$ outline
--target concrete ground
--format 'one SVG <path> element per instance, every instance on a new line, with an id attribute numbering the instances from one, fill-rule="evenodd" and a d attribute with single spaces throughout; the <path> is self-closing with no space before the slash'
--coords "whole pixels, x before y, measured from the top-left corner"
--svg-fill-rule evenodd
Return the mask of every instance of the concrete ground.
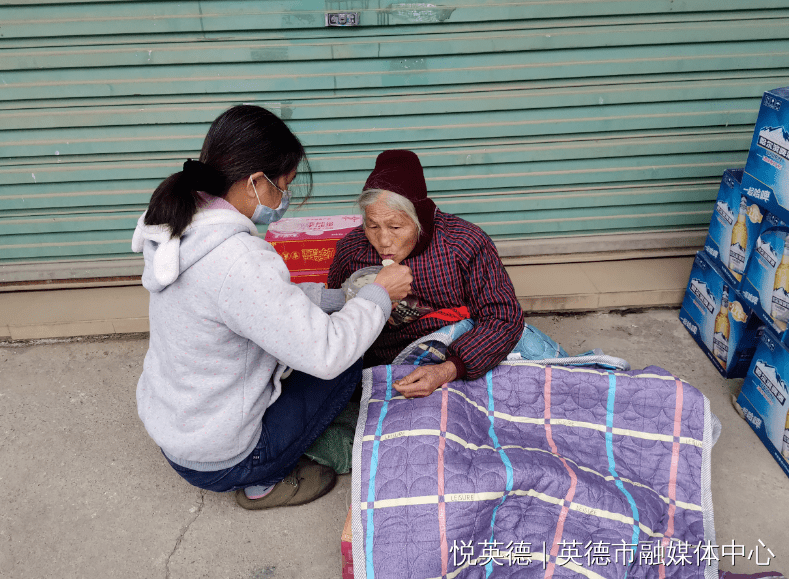
<path id="1" fill-rule="evenodd" d="M 241 578 L 340 577 L 340 535 L 350 499 L 350 475 L 342 476 L 333 492 L 313 504 L 264 512 L 247 512 L 236 505 L 232 495 L 203 492 L 188 485 L 175 474 L 145 432 L 135 413 L 135 388 L 147 346 L 146 335 L 116 335 L 111 339 L 0 343 L 0 577 L 236 577 Z M 768 560 L 767 547 L 776 555 L 766 567 L 742 557 L 720 561 L 720 568 L 746 574 L 773 570 L 789 572 L 789 480 L 730 402 L 730 395 L 737 393 L 743 380 L 723 380 L 676 318 L 677 310 L 660 309 L 640 312 L 529 317 L 529 322 L 558 341 L 570 354 L 597 348 L 630 361 L 633 368 L 660 365 L 700 389 L 708 398 L 724 429 L 713 453 L 713 490 L 717 543 L 743 545 L 746 556 L 759 545 L 759 560 Z"/>

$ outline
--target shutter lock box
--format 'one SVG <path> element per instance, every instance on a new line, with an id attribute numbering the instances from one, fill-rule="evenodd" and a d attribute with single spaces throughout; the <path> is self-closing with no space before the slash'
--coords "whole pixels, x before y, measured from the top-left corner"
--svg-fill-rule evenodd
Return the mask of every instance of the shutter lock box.
<path id="1" fill-rule="evenodd" d="M 721 269 L 713 263 L 705 252 L 698 252 L 691 271 L 690 278 L 679 315 L 680 320 L 724 378 L 737 378 L 745 376 L 763 327 L 762 323 L 744 301 L 739 293 L 724 276 Z"/>

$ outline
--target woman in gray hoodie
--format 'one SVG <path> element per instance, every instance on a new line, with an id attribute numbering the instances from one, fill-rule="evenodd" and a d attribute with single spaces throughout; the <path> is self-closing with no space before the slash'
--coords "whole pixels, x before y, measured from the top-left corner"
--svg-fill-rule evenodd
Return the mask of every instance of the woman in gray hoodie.
<path id="1" fill-rule="evenodd" d="M 157 188 L 133 235 L 132 250 L 144 254 L 143 286 L 150 291 L 150 342 L 137 390 L 138 413 L 147 430 L 174 469 L 191 484 L 210 491 L 235 491 L 238 503 L 249 510 L 307 503 L 329 492 L 337 478 L 333 471 L 301 456 L 346 405 L 361 376 L 361 357 L 380 333 L 390 315 L 392 302 L 408 295 L 412 275 L 406 266 L 392 265 L 383 268 L 376 279 L 345 304 L 342 290 L 328 290 L 318 283 L 292 284 L 286 265 L 270 244 L 259 238 L 256 226 L 278 220 L 290 204 L 289 186 L 301 166 L 309 172 L 303 145 L 280 119 L 261 107 L 242 105 L 231 108 L 216 119 L 209 130 L 198 161 L 187 160 L 182 171 L 169 176 Z"/>

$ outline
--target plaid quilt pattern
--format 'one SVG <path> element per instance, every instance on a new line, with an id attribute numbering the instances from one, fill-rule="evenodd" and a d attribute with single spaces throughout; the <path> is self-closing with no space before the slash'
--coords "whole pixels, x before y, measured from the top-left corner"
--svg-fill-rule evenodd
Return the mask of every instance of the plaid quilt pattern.
<path id="1" fill-rule="evenodd" d="M 657 367 L 627 372 L 545 366 L 527 362 L 500 365 L 477 380 L 448 383 L 427 398 L 405 400 L 391 385 L 412 370 L 413 366 L 381 366 L 365 370 L 362 408 L 354 445 L 352 502 L 354 574 L 356 578 L 537 578 L 603 577 L 614 578 L 717 578 L 717 562 L 707 552 L 715 540 L 710 485 L 710 453 L 721 427 L 700 391 Z"/>

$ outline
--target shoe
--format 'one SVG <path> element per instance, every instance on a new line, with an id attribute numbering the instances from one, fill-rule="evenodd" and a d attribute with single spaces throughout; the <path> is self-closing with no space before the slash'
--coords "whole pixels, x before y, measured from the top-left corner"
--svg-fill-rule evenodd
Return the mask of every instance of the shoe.
<path id="1" fill-rule="evenodd" d="M 292 472 L 275 486 L 270 492 L 260 499 L 249 499 L 242 488 L 236 491 L 236 501 L 242 507 L 249 510 L 259 510 L 279 507 L 303 505 L 326 495 L 336 484 L 336 473 L 331 468 L 319 464 L 303 456 Z"/>

